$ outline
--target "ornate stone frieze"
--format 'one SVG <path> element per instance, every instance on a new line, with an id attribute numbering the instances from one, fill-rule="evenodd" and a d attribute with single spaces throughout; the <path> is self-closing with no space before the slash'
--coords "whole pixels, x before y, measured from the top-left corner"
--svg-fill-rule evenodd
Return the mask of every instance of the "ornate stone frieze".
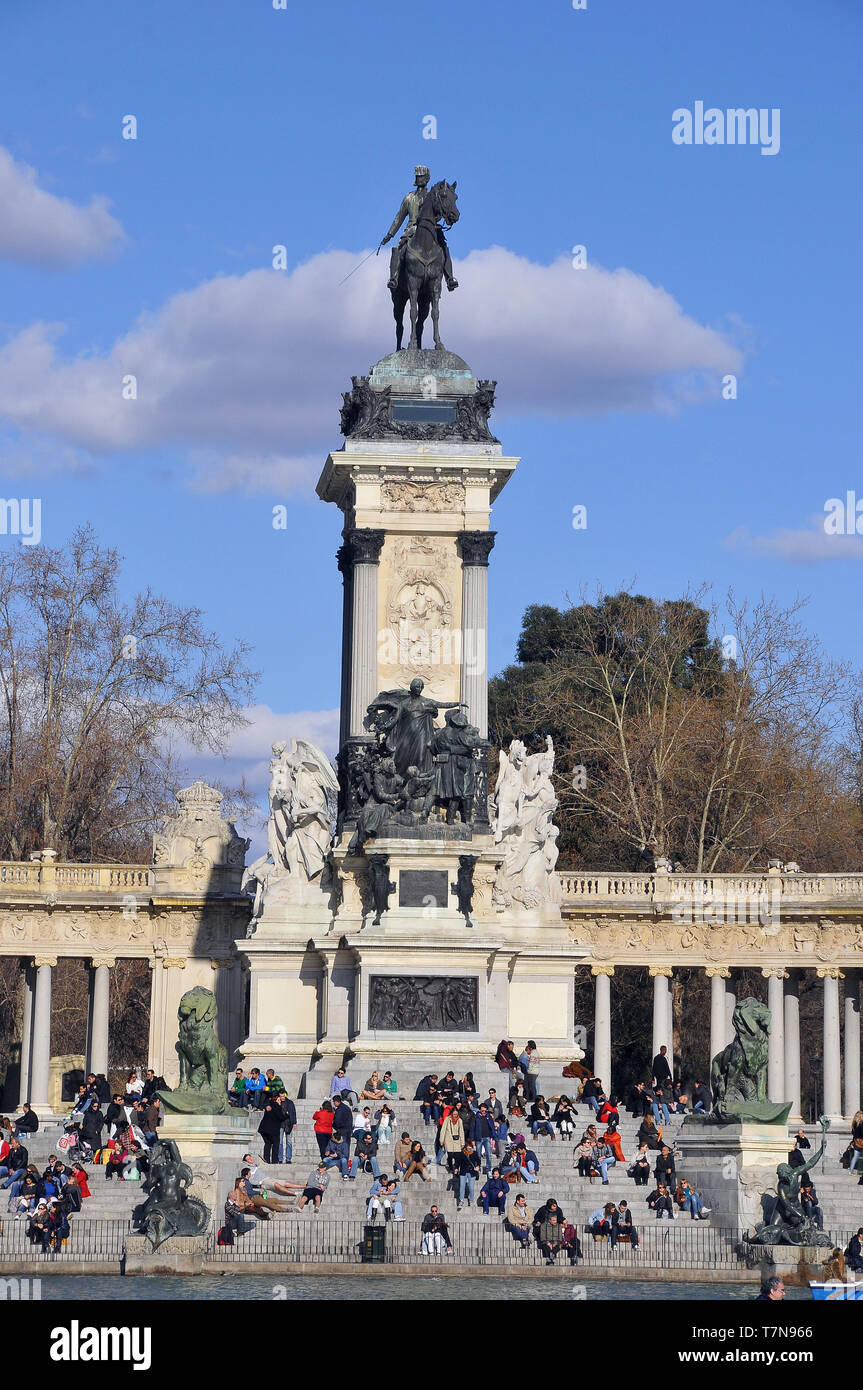
<path id="1" fill-rule="evenodd" d="M 456 481 L 425 481 L 412 479 L 408 481 L 388 481 L 383 483 L 381 491 L 382 506 L 386 510 L 419 513 L 423 512 L 440 513 L 458 511 L 465 506 L 465 488 L 463 483 Z"/>
<path id="2" fill-rule="evenodd" d="M 790 965 L 820 967 L 823 962 L 863 960 L 863 926 L 859 923 L 787 923 L 762 929 L 758 924 L 684 925 L 662 921 L 655 924 L 591 918 L 569 918 L 567 925 L 568 935 L 573 944 L 593 950 L 605 957 L 613 957 L 621 964 L 648 964 L 658 954 L 681 964 L 705 964 L 710 975 L 715 974 L 728 978 L 730 968 L 727 962 L 739 966 L 750 964 L 768 971 L 781 968 L 772 963 L 777 957 L 786 958 Z M 651 972 L 672 968 L 664 965 L 652 965 Z M 762 966 L 765 956 L 771 959 L 771 966 Z"/>

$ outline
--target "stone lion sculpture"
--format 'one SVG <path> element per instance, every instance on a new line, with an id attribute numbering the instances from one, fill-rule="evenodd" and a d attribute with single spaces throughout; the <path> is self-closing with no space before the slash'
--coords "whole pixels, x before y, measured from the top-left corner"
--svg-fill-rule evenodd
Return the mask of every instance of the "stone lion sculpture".
<path id="1" fill-rule="evenodd" d="M 227 1051 L 218 1041 L 215 1025 L 217 1008 L 214 992 L 199 986 L 188 991 L 182 996 L 178 1008 L 179 1036 L 176 1046 L 179 1059 L 179 1086 L 171 1092 L 160 1092 L 166 1109 L 182 1113 L 222 1114 L 227 1112 Z"/>
<path id="2" fill-rule="evenodd" d="M 712 1061 L 711 1080 L 713 1096 L 713 1118 L 722 1121 L 783 1124 L 787 1119 L 791 1103 L 773 1104 L 767 1099 L 767 1065 L 771 1017 L 769 1009 L 761 1001 L 750 997 L 739 1002 L 734 1009 L 732 1020 L 735 1037 Z"/>

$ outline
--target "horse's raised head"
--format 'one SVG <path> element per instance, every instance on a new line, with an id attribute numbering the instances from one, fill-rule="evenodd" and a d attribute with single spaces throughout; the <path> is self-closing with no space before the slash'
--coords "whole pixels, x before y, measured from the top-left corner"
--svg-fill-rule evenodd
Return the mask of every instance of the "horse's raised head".
<path id="1" fill-rule="evenodd" d="M 449 227 L 458 221 L 460 214 L 457 206 L 456 181 L 450 184 L 443 179 L 432 189 L 436 196 L 436 209 L 439 216 Z"/>

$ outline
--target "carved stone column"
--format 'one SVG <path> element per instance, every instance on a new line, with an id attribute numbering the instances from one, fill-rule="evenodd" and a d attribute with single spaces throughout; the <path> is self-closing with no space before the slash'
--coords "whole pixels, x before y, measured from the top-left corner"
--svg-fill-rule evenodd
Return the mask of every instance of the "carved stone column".
<path id="1" fill-rule="evenodd" d="M 148 1052 L 150 1064 L 158 1075 L 164 1075 L 165 1060 L 164 1053 L 164 1034 L 165 982 L 164 967 L 165 949 L 163 945 L 154 947 L 154 957 L 148 962 L 151 975 Z"/>
<path id="2" fill-rule="evenodd" d="M 481 735 L 486 738 L 488 729 L 488 676 L 487 645 L 488 617 L 488 568 L 490 552 L 494 545 L 496 532 L 464 531 L 459 534 L 459 543 L 462 560 L 462 633 L 461 700 L 467 704 L 467 715 L 470 722 L 478 728 Z"/>
<path id="3" fill-rule="evenodd" d="M 108 1070 L 109 1030 L 109 1001 L 110 979 L 109 971 L 116 963 L 113 957 L 92 957 L 91 998 L 91 1024 L 88 1048 L 88 1071 L 107 1076 Z"/>
<path id="4" fill-rule="evenodd" d="M 860 972 L 853 970 L 845 971 L 845 999 L 844 1032 L 845 1064 L 844 1077 L 844 1108 L 845 1116 L 850 1119 L 861 1106 L 861 1051 L 860 996 Z"/>
<path id="5" fill-rule="evenodd" d="M 791 1102 L 791 1117 L 795 1119 L 802 1118 L 801 1103 L 800 1019 L 799 1012 L 799 986 L 796 971 L 787 971 L 784 983 L 784 1036 L 785 1056 L 784 1060 L 785 1092 L 784 1099 Z"/>
<path id="6" fill-rule="evenodd" d="M 674 1064 L 673 1030 L 671 1015 L 671 998 L 669 982 L 672 976 L 672 966 L 649 966 L 649 974 L 653 981 L 653 1057 L 658 1054 L 661 1046 L 665 1045 L 668 1049 L 670 1063 L 673 1074 Z"/>
<path id="7" fill-rule="evenodd" d="M 356 528 L 347 531 L 340 553 L 340 565 L 345 575 L 349 564 L 351 573 L 350 594 L 351 608 L 349 670 L 347 685 L 349 689 L 349 735 L 364 734 L 363 721 L 369 705 L 377 693 L 378 647 L 378 575 L 380 555 L 385 537 L 383 529 Z"/>
<path id="8" fill-rule="evenodd" d="M 240 962 L 234 957 L 211 958 L 210 964 L 214 972 L 213 989 L 217 1006 L 217 1030 L 220 1042 L 227 1048 L 229 1070 L 235 1063 L 238 1043 L 243 1039 L 242 1020 L 238 1017 L 239 1007 L 238 991 L 235 985 L 236 978 L 234 968 Z"/>
<path id="9" fill-rule="evenodd" d="M 727 1027 L 726 1016 L 726 988 L 725 981 L 730 978 L 730 969 L 726 966 L 708 966 L 705 973 L 711 982 L 710 1047 L 710 1054 L 705 1081 L 710 1086 L 710 1072 L 713 1059 L 725 1048 Z"/>
<path id="10" fill-rule="evenodd" d="M 815 973 L 823 982 L 823 1100 L 824 1114 L 833 1121 L 842 1117 L 840 1029 L 839 983 L 842 973 L 837 967 L 819 967 Z"/>
<path id="11" fill-rule="evenodd" d="M 353 564 L 351 556 L 351 548 L 344 543 L 337 552 L 338 567 L 342 575 L 343 585 L 341 664 L 340 719 L 339 748 L 344 744 L 350 733 L 350 691 L 353 605 Z"/>
<path id="12" fill-rule="evenodd" d="M 612 1059 L 610 980 L 614 973 L 614 966 L 609 964 L 592 964 L 591 972 L 595 979 L 595 1004 L 593 1073 L 602 1080 L 606 1094 L 610 1096 L 612 1089 L 612 1079 L 611 1075 Z"/>
<path id="13" fill-rule="evenodd" d="M 768 1005 L 771 1017 L 770 1033 L 768 1044 L 768 1076 L 767 1080 L 768 1100 L 779 1104 L 786 1100 L 784 1066 L 784 1009 L 783 982 L 787 976 L 783 968 L 768 968 L 762 970 L 762 976 L 768 980 Z"/>
<path id="14" fill-rule="evenodd" d="M 725 1043 L 728 1044 L 734 1040 L 733 1015 L 737 1002 L 736 995 L 736 989 L 733 984 L 726 987 L 725 1001 L 726 1013 L 726 1030 Z M 730 973 L 728 978 L 733 979 Z"/>
<path id="15" fill-rule="evenodd" d="M 22 961 L 24 991 L 22 1025 L 20 1067 L 20 1079 L 18 1105 L 29 1098 L 33 1025 L 33 1003 L 34 989 L 32 972 L 29 960 Z"/>
<path id="16" fill-rule="evenodd" d="M 58 964 L 55 956 L 36 956 L 34 962 L 36 972 L 35 995 L 33 1010 L 33 1036 L 29 1099 L 34 1110 L 40 1118 L 50 1111 L 49 1085 L 50 1081 L 52 969 Z"/>

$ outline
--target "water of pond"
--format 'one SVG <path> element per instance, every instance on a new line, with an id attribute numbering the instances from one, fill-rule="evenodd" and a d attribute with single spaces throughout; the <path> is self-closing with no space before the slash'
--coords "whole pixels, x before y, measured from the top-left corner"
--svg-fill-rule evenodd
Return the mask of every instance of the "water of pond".
<path id="1" fill-rule="evenodd" d="M 618 1280 L 586 1281 L 582 1284 L 567 1280 L 500 1279 L 437 1277 L 394 1278 L 367 1277 L 360 1273 L 342 1276 L 288 1276 L 281 1282 L 270 1277 L 237 1275 L 184 1277 L 49 1276 L 41 1280 L 42 1301 L 64 1300 L 79 1303 L 110 1301 L 276 1301 L 448 1301 L 452 1299 L 478 1301 L 571 1301 L 582 1298 L 591 1301 L 751 1301 L 759 1291 L 757 1283 L 725 1284 L 642 1282 Z M 811 1302 L 809 1290 L 788 1288 L 787 1299 Z"/>

